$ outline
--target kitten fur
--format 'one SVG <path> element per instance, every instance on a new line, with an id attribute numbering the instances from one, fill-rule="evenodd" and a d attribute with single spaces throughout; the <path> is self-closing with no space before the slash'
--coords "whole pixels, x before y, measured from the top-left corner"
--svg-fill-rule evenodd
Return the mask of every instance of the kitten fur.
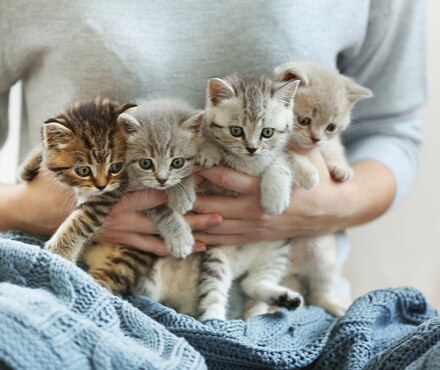
<path id="1" fill-rule="evenodd" d="M 359 100 L 373 96 L 372 92 L 368 89 L 359 85 L 347 77 L 342 75 L 337 71 L 310 61 L 289 62 L 275 69 L 274 76 L 275 81 L 285 81 L 298 80 L 300 84 L 295 100 L 294 115 L 294 128 L 293 142 L 301 147 L 306 148 L 318 147 L 333 179 L 342 182 L 347 181 L 353 177 L 353 171 L 346 158 L 340 135 L 348 126 L 350 122 L 352 109 Z M 307 303 L 320 306 L 336 316 L 343 316 L 349 304 L 343 297 L 339 297 L 336 288 L 339 271 L 336 252 L 336 243 L 334 235 L 327 235 L 319 238 L 296 238 L 292 241 L 291 254 L 290 276 L 285 282 L 288 286 L 295 287 L 299 284 L 293 282 L 295 278 L 299 279 Z M 318 172 L 306 157 L 296 154 L 292 154 L 293 165 L 299 178 L 303 174 L 308 173 L 309 177 L 319 181 Z"/>
<path id="2" fill-rule="evenodd" d="M 80 102 L 68 107 L 59 115 L 46 121 L 42 127 L 43 139 L 43 148 L 36 148 L 24 162 L 20 170 L 21 178 L 26 181 L 31 181 L 38 173 L 42 163 L 54 174 L 57 180 L 74 188 L 77 194 L 77 206 L 45 244 L 45 249 L 69 260 L 75 262 L 84 245 L 101 225 L 104 219 L 114 205 L 120 198 L 127 184 L 127 177 L 125 171 L 125 160 L 127 145 L 128 129 L 118 118 L 124 111 L 135 106 L 132 102 L 123 104 L 100 97 L 96 97 L 93 101 Z"/>
<path id="3" fill-rule="evenodd" d="M 290 195 L 293 177 L 285 150 L 291 138 L 293 125 L 293 100 L 298 84 L 295 80 L 284 84 L 276 83 L 263 76 L 252 76 L 232 75 L 223 79 L 215 78 L 208 81 L 207 102 L 205 110 L 205 124 L 203 128 L 205 143 L 200 151 L 198 160 L 203 166 L 223 165 L 261 178 L 261 206 L 268 214 L 281 214 L 290 203 Z M 246 318 L 267 311 L 267 304 L 295 309 L 303 303 L 301 295 L 280 285 L 288 262 L 288 246 L 285 241 L 278 241 L 236 245 L 231 245 L 208 249 L 202 256 L 199 291 L 199 316 L 201 320 L 216 318 L 225 320 L 229 290 L 233 281 L 239 279 L 239 283 L 247 298 L 244 315 Z M 223 189 L 207 185 L 204 190 L 211 194 L 231 194 Z"/>
<path id="4" fill-rule="evenodd" d="M 130 113 L 122 115 L 123 119 L 132 123 L 133 131 L 129 139 L 128 164 L 129 183 L 131 186 L 166 190 L 168 202 L 145 213 L 157 227 L 161 236 L 173 257 L 159 257 L 152 254 L 126 248 L 110 243 L 96 242 L 87 249 L 82 257 L 94 279 L 112 292 L 124 294 L 144 294 L 160 302 L 175 308 L 183 313 L 195 315 L 195 303 L 199 261 L 198 256 L 190 256 L 184 260 L 192 251 L 194 241 L 190 227 L 181 215 L 191 209 L 195 200 L 195 186 L 192 175 L 195 159 L 201 143 L 200 128 L 203 121 L 203 111 L 195 110 L 183 101 L 170 99 L 158 99 L 150 101 L 140 102 L 137 108 Z"/>

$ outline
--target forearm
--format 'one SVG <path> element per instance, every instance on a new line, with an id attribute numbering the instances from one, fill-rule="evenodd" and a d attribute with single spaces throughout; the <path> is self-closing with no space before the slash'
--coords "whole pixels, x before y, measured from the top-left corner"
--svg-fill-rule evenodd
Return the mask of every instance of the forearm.
<path id="1" fill-rule="evenodd" d="M 355 172 L 354 178 L 346 183 L 338 185 L 339 189 L 339 196 L 335 198 L 339 204 L 335 206 L 338 207 L 343 214 L 337 227 L 337 231 L 369 222 L 383 214 L 391 205 L 395 196 L 396 190 L 396 183 L 395 178 L 390 169 L 378 161 L 372 160 L 362 160 L 353 164 L 353 168 Z"/>
<path id="2" fill-rule="evenodd" d="M 31 233 L 37 235 L 48 236 L 52 234 L 68 215 L 75 206 L 75 196 L 73 190 L 55 182 L 48 173 L 38 175 L 35 179 L 30 182 L 21 183 L 16 185 L 0 185 L 0 230 L 9 230 L 13 229 Z"/>
<path id="3" fill-rule="evenodd" d="M 19 223 L 17 215 L 16 202 L 17 197 L 19 190 L 19 185 L 0 184 L 0 230 L 4 231 L 6 230 L 19 229 Z"/>

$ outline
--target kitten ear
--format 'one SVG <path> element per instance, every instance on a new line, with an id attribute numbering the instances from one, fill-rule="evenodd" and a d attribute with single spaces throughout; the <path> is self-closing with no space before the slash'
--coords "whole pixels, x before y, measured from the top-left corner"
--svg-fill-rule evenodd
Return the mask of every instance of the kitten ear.
<path id="1" fill-rule="evenodd" d="M 44 122 L 43 129 L 43 141 L 45 149 L 53 148 L 55 149 L 62 146 L 68 142 L 73 136 L 73 132 L 68 128 L 64 124 L 64 120 L 57 118 L 50 118 Z"/>
<path id="2" fill-rule="evenodd" d="M 201 128 L 204 122 L 204 112 L 205 111 L 201 110 L 192 116 L 187 120 L 181 124 L 181 128 L 188 129 L 194 132 L 198 132 Z"/>
<path id="3" fill-rule="evenodd" d="M 294 63 L 290 63 L 280 67 L 275 68 L 274 73 L 274 80 L 279 81 L 283 81 L 298 80 L 302 86 L 307 86 L 309 83 L 309 79 L 306 72 L 300 68 L 301 67 Z"/>
<path id="4" fill-rule="evenodd" d="M 131 103 L 125 103 L 115 107 L 114 109 L 114 113 L 117 117 L 118 116 L 123 113 L 132 108 L 138 107 L 137 106 L 137 104 Z"/>
<path id="5" fill-rule="evenodd" d="M 360 85 L 349 79 L 347 83 L 347 99 L 353 104 L 362 99 L 366 98 L 370 98 L 374 96 L 373 92 L 369 89 Z"/>
<path id="6" fill-rule="evenodd" d="M 127 112 L 126 112 L 119 114 L 117 119 L 118 123 L 124 125 L 126 132 L 130 135 L 136 132 L 141 126 L 140 122 L 131 114 Z M 127 109 L 135 107 L 136 106 L 132 106 L 128 108 L 126 108 L 127 111 Z"/>
<path id="7" fill-rule="evenodd" d="M 300 86 L 300 81 L 296 80 L 292 80 L 285 83 L 275 83 L 272 89 L 272 94 L 273 98 L 277 99 L 283 102 L 287 106 L 288 106 L 293 103 L 293 99 L 297 91 L 299 84 Z"/>
<path id="8" fill-rule="evenodd" d="M 227 82 L 219 78 L 213 78 L 208 81 L 207 96 L 215 106 L 216 105 L 223 100 L 225 100 L 233 97 L 236 95 L 234 90 L 231 85 Z"/>

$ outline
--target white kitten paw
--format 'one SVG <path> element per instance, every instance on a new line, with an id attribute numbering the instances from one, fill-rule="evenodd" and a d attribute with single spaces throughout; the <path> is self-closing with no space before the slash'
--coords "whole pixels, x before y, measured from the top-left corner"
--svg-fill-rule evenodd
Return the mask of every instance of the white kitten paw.
<path id="1" fill-rule="evenodd" d="M 308 303 L 314 305 L 318 306 L 322 308 L 332 315 L 338 317 L 342 317 L 346 312 L 350 305 L 351 304 L 342 299 L 335 297 L 331 295 L 323 295 L 316 298 L 311 298 Z"/>
<path id="2" fill-rule="evenodd" d="M 195 241 L 191 233 L 192 232 L 182 232 L 179 237 L 173 238 L 168 238 L 165 242 L 168 248 L 171 255 L 177 258 L 185 258 L 192 253 L 193 247 Z"/>
<path id="3" fill-rule="evenodd" d="M 273 195 L 273 192 L 267 191 L 262 190 L 261 199 L 261 206 L 268 214 L 273 215 L 278 215 L 282 213 L 286 210 L 290 203 L 290 190 L 283 192 L 277 192 L 276 196 Z"/>
<path id="4" fill-rule="evenodd" d="M 330 165 L 329 168 L 331 175 L 333 179 L 340 182 L 344 182 L 349 180 L 353 177 L 354 173 L 353 169 L 351 167 L 347 166 L 342 166 Z"/>
<path id="5" fill-rule="evenodd" d="M 318 170 L 314 169 L 313 170 L 306 172 L 301 172 L 296 174 L 296 177 L 294 182 L 294 186 L 299 188 L 303 188 L 307 190 L 310 190 L 314 188 L 319 184 L 320 178 Z"/>

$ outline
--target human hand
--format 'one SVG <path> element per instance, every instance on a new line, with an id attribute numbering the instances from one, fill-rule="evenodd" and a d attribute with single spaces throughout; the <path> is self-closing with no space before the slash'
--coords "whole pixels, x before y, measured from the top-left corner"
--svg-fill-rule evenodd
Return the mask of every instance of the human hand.
<path id="1" fill-rule="evenodd" d="M 103 225 L 95 236 L 95 239 L 121 245 L 162 256 L 170 255 L 162 239 L 159 237 L 157 228 L 144 213 L 143 211 L 156 207 L 166 202 L 166 196 L 165 192 L 152 189 L 144 189 L 130 191 L 126 193 L 118 204 L 114 206 L 112 210 L 105 220 Z M 193 230 L 203 230 L 209 227 L 219 225 L 223 219 L 217 214 L 208 214 L 198 215 L 190 213 L 185 215 L 185 219 Z M 206 247 L 204 243 L 200 241 L 196 241 L 192 252 L 199 252 L 204 251 Z"/>
<path id="2" fill-rule="evenodd" d="M 4 230 L 11 229 L 24 231 L 35 235 L 48 236 L 54 232 L 74 208 L 76 203 L 76 198 L 73 189 L 59 182 L 55 177 L 52 172 L 44 167 L 41 167 L 38 174 L 32 181 L 13 185 L 1 185 L 0 198 L 0 227 Z"/>
<path id="3" fill-rule="evenodd" d="M 349 182 L 341 184 L 332 180 L 319 150 L 314 149 L 301 152 L 319 169 L 320 183 L 313 190 L 293 189 L 289 208 L 280 215 L 267 215 L 260 205 L 260 192 L 259 179 L 224 167 L 219 167 L 203 170 L 199 174 L 207 180 L 239 194 L 234 198 L 222 196 L 198 196 L 195 206 L 196 212 L 200 214 L 218 212 L 223 218 L 221 225 L 207 229 L 202 232 L 196 232 L 194 237 L 210 245 L 220 245 L 239 244 L 263 241 L 279 240 L 297 236 L 315 236 L 327 234 L 344 228 L 345 221 L 350 215 L 351 210 L 344 199 L 348 199 L 351 192 Z"/>

